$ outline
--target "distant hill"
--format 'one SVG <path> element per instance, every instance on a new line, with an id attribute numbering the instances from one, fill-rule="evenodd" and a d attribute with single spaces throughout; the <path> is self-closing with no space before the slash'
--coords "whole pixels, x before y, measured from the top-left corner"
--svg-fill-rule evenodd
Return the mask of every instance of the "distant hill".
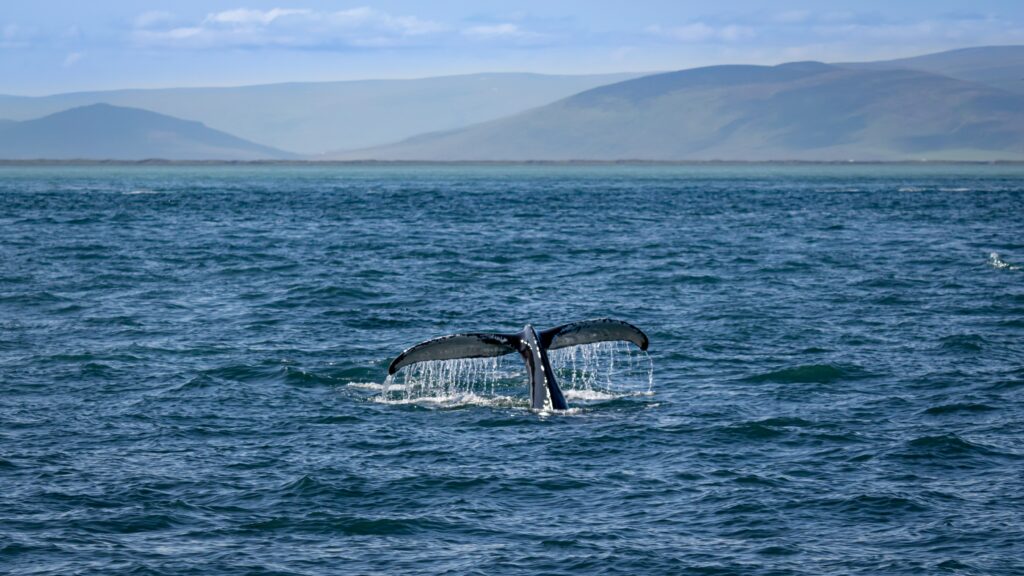
<path id="1" fill-rule="evenodd" d="M 0 159 L 105 159 L 136 160 L 156 158 L 172 160 L 248 160 L 289 158 L 293 155 L 268 147 L 253 143 L 207 127 L 198 122 L 187 121 L 143 110 L 100 104 L 96 104 L 60 112 L 38 119 L 0 124 Z"/>
<path id="2" fill-rule="evenodd" d="M 640 76 L 636 74 L 573 75 L 557 76 L 534 74 L 474 74 L 409 80 L 379 80 L 299 83 L 223 88 L 183 88 L 72 93 L 41 97 L 0 96 L 0 117 L 21 120 L 31 119 L 74 107 L 98 103 L 135 107 L 202 122 L 208 126 L 262 144 L 302 154 L 320 154 L 331 151 L 381 145 L 429 131 L 454 129 L 516 113 L 552 102 L 590 88 Z"/>
<path id="3" fill-rule="evenodd" d="M 876 62 L 841 64 L 845 66 L 867 69 L 907 69 L 923 71 L 943 75 L 962 80 L 982 83 L 1002 89 L 1024 94 L 1024 46 L 991 46 L 960 49 L 915 57 Z"/>
<path id="4" fill-rule="evenodd" d="M 990 87 L 919 71 L 854 69 L 812 62 L 774 66 L 715 66 L 649 76 L 589 90 L 556 103 L 509 117 L 459 130 L 423 135 L 392 145 L 339 155 L 348 159 L 413 160 L 636 160 L 963 160 L 1024 159 L 1024 97 Z"/>

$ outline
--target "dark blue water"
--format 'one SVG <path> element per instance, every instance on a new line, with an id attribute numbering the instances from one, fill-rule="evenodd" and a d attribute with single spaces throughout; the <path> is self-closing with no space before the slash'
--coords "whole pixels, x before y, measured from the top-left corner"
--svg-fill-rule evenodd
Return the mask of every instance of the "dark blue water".
<path id="1" fill-rule="evenodd" d="M 473 574 L 1024 574 L 1024 269 L 1024 168 L 999 166 L 623 167 L 0 167 L 0 572 L 15 574 L 313 574 L 346 573 Z M 428 337 L 464 330 L 517 330 L 605 315 L 641 325 L 651 337 L 652 394 L 606 378 L 602 394 L 572 396 L 569 414 L 531 413 L 524 373 L 465 396 L 382 399 L 386 363 L 403 348 Z"/>

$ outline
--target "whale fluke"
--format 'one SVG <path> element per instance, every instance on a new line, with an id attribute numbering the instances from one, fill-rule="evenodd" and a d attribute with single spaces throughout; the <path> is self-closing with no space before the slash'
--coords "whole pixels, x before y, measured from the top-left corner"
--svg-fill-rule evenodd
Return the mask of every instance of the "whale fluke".
<path id="1" fill-rule="evenodd" d="M 597 319 L 570 323 L 543 331 L 539 333 L 540 339 L 543 346 L 548 349 L 558 349 L 573 346 L 609 341 L 627 341 L 633 343 L 642 350 L 647 350 L 649 343 L 647 336 L 638 328 L 624 321 L 609 319 Z"/>
<path id="2" fill-rule="evenodd" d="M 547 354 L 548 350 L 608 341 L 624 341 L 633 343 L 642 350 L 647 350 L 649 343 L 648 337 L 638 328 L 624 321 L 604 318 L 568 323 L 539 333 L 529 324 L 520 333 L 474 333 L 458 334 L 431 339 L 407 349 L 392 361 L 387 374 L 392 375 L 403 367 L 425 361 L 502 356 L 514 352 L 519 352 L 527 366 L 531 385 L 531 404 L 534 409 L 541 409 L 549 406 L 554 409 L 565 410 L 567 404 L 554 376 Z"/>
<path id="3" fill-rule="evenodd" d="M 518 351 L 518 344 L 517 335 L 506 334 L 469 333 L 450 335 L 432 339 L 416 345 L 404 351 L 390 365 L 388 371 L 389 375 L 396 373 L 400 368 L 412 364 L 426 361 L 489 357 L 500 356 Z"/>

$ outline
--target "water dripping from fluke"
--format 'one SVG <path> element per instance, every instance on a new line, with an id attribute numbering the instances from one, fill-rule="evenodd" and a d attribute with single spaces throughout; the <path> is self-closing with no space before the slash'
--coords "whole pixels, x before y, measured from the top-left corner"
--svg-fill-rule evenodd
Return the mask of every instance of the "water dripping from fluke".
<path id="1" fill-rule="evenodd" d="M 558 350 L 572 349 L 589 345 L 631 343 L 641 351 L 647 351 L 649 339 L 639 328 L 621 320 L 603 318 L 573 322 L 538 332 L 530 323 L 517 333 L 463 333 L 444 336 L 425 341 L 403 351 L 389 365 L 388 374 L 393 375 L 401 369 L 434 362 L 450 362 L 426 368 L 447 393 L 463 385 L 467 368 L 473 376 L 482 376 L 487 382 L 491 371 L 478 372 L 476 364 L 464 362 L 488 358 L 492 359 L 516 353 L 521 357 L 529 377 L 530 409 L 538 411 L 551 410 L 566 411 L 569 407 L 554 366 L 567 366 L 565 361 L 552 365 L 551 359 Z M 615 354 L 610 354 L 604 371 L 609 383 L 615 371 Z M 574 379 L 578 374 L 585 386 L 591 386 L 594 379 L 586 370 L 579 372 L 574 370 L 570 373 Z M 587 351 L 570 355 L 568 362 L 594 362 Z M 415 384 L 434 381 L 429 378 Z"/>
<path id="2" fill-rule="evenodd" d="M 521 360 L 511 355 L 486 358 L 467 358 L 419 362 L 389 376 L 378 386 L 364 388 L 381 390 L 370 399 L 379 403 L 447 409 L 475 406 L 531 410 L 531 399 L 523 390 L 529 380 Z M 549 361 L 552 371 L 566 400 L 585 407 L 626 398 L 652 396 L 654 391 L 653 361 L 647 352 L 621 342 L 599 342 L 550 351 Z M 558 412 L 572 415 L 580 412 L 579 407 L 556 411 L 548 404 L 537 411 L 543 414 Z"/>

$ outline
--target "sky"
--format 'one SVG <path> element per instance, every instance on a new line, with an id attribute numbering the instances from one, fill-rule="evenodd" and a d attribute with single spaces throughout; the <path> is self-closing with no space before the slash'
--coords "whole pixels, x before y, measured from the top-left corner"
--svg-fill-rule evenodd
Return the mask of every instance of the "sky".
<path id="1" fill-rule="evenodd" d="M 794 60 L 855 61 L 894 58 L 969 46 L 1024 44 L 1024 0 L 863 0 L 859 1 L 649 0 L 612 1 L 556 0 L 482 1 L 462 0 L 357 0 L 353 2 L 314 0 L 180 0 L 157 2 L 133 0 L 0 0 L 0 93 L 31 95 L 102 89 L 190 86 L 226 86 L 282 82 L 422 77 L 481 72 L 531 72 L 561 74 L 660 71 L 728 63 L 773 64 Z"/>

